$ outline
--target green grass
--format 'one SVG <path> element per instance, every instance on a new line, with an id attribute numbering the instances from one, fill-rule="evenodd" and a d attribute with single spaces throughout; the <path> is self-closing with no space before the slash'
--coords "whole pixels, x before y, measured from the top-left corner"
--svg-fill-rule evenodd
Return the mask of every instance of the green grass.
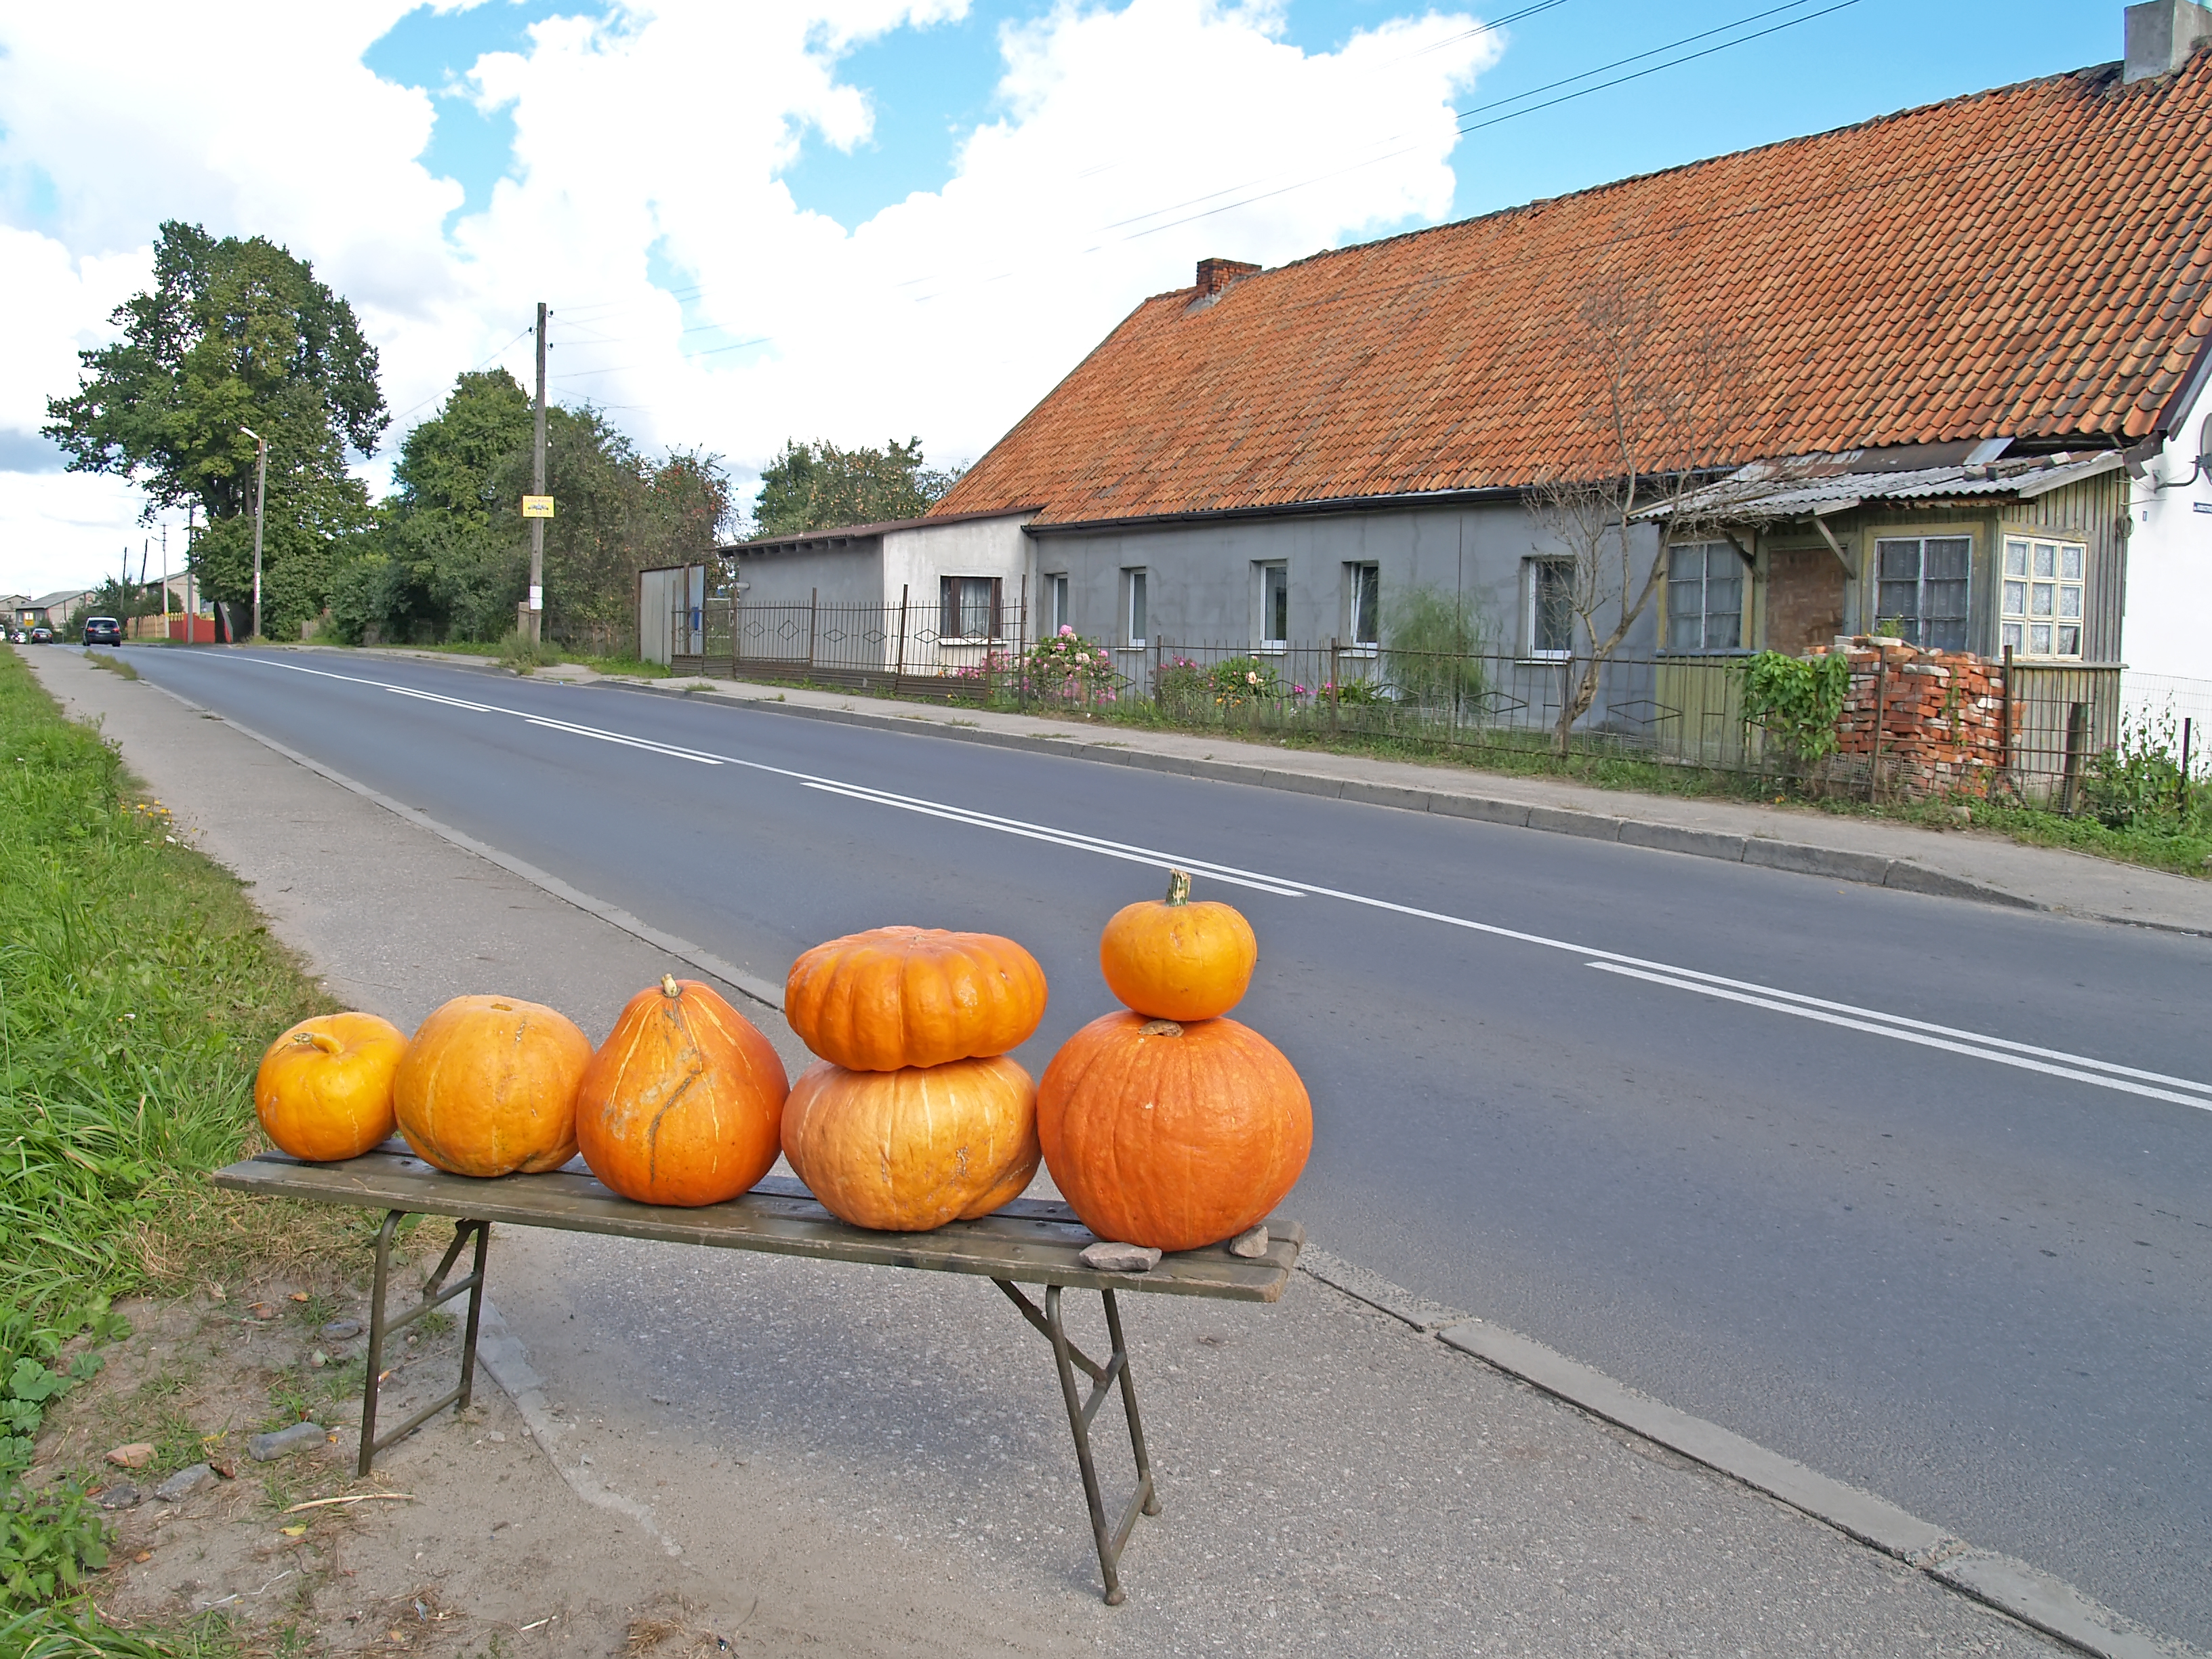
<path id="1" fill-rule="evenodd" d="M 303 1211 L 258 1206 L 208 1187 L 204 1175 L 255 1144 L 250 1083 L 264 1047 L 289 1023 L 331 1005 L 269 936 L 234 879 L 174 836 L 167 810 L 140 797 L 115 750 L 89 727 L 67 722 L 14 652 L 0 652 L 0 1655 L 150 1651 L 100 1627 L 63 1617 L 25 1622 L 16 1610 L 81 1595 L 84 1572 L 103 1560 L 102 1529 L 69 1482 L 33 1492 L 21 1483 L 47 1404 L 97 1366 L 91 1351 L 63 1362 L 64 1346 L 88 1329 L 95 1340 L 118 1334 L 104 1310 L 110 1297 L 311 1257 L 339 1247 L 345 1230 Z"/>
<path id="2" fill-rule="evenodd" d="M 83 653 L 96 667 L 114 672 L 127 680 L 137 680 L 140 677 L 136 668 L 126 662 L 109 653 L 96 652 L 88 649 Z"/>
<path id="3" fill-rule="evenodd" d="M 666 678 L 671 672 L 665 665 L 645 662 L 629 655 L 590 653 L 556 644 L 543 643 L 532 648 L 512 635 L 500 641 L 450 641 L 430 644 L 388 643 L 376 647 L 347 647 L 342 641 L 318 637 L 313 643 L 337 648 L 373 650 L 391 649 L 489 659 L 525 672 L 534 667 L 576 663 L 599 673 L 642 678 Z"/>

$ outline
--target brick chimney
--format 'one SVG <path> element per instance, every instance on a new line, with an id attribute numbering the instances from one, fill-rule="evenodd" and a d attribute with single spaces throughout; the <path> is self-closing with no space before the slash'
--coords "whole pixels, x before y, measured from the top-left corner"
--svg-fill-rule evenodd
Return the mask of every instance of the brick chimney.
<path id="1" fill-rule="evenodd" d="M 2201 42 L 2212 39 L 2212 10 L 2191 0 L 2148 0 L 2125 7 L 2124 84 L 2163 76 L 2180 68 Z"/>
<path id="2" fill-rule="evenodd" d="M 1207 258 L 1198 260 L 1196 267 L 1196 284 L 1200 300 L 1212 298 L 1238 279 L 1260 271 L 1262 267 L 1256 264 L 1220 258 Z M 2192 5 L 2191 10 L 2201 9 Z"/>

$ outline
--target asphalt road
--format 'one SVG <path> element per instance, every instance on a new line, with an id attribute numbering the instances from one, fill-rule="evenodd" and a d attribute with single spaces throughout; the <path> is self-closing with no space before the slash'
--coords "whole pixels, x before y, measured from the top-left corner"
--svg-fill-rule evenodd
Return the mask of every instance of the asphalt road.
<path id="1" fill-rule="evenodd" d="M 1317 1243 L 1430 1297 L 1510 1325 L 1665 1400 L 2055 1573 L 2153 1628 L 2212 1646 L 2212 1049 L 2203 1033 L 2212 958 L 2203 941 L 1940 900 L 1559 836 L 610 690 L 558 687 L 405 662 L 301 653 L 131 652 L 140 673 L 774 981 L 801 948 L 837 933 L 896 921 L 1007 933 L 1036 953 L 1054 987 L 1046 1024 L 1020 1058 L 1036 1072 L 1069 1030 L 1112 1006 L 1095 965 L 1097 930 L 1116 906 L 1153 892 L 1170 857 L 1246 912 L 1261 940 L 1261 973 L 1238 1016 L 1279 1042 L 1312 1087 L 1318 1120 L 1315 1158 L 1291 1202 Z"/>

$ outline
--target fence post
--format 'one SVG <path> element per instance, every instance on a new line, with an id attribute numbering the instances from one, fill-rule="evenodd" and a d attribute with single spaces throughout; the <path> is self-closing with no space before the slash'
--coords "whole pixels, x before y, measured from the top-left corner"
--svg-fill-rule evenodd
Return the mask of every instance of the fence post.
<path id="1" fill-rule="evenodd" d="M 1015 635 L 1017 648 L 1013 657 L 1011 671 L 1015 679 L 1016 699 L 1018 707 L 1026 709 L 1026 697 L 1022 689 L 1023 665 L 1026 649 L 1028 612 L 1027 609 L 1028 576 L 1025 569 L 1021 578 Z M 986 699 L 988 702 L 989 689 L 987 672 L 986 682 Z"/>
<path id="2" fill-rule="evenodd" d="M 899 620 L 899 630 L 893 689 L 894 696 L 900 695 L 902 678 L 907 641 L 909 585 L 902 582 Z"/>
<path id="3" fill-rule="evenodd" d="M 2003 685 L 2001 708 L 1999 777 L 2017 788 L 2012 778 L 2013 745 L 2014 647 L 2007 644 L 2002 650 Z"/>
<path id="4" fill-rule="evenodd" d="M 1886 690 L 1887 652 L 1877 644 L 1877 659 L 1875 719 L 1871 751 L 1869 799 L 1870 802 L 1878 798 L 1881 782 L 1881 751 L 1886 720 Z"/>
<path id="5" fill-rule="evenodd" d="M 2064 815 L 2071 817 L 2075 812 L 2082 752 L 2087 744 L 2088 705 L 2079 702 L 2069 703 L 2064 744 L 2063 796 L 2062 809 Z"/>
<path id="6" fill-rule="evenodd" d="M 1340 639 L 1332 635 L 1329 661 L 1329 722 L 1332 737 L 1338 735 L 1340 729 Z"/>
<path id="7" fill-rule="evenodd" d="M 2191 758 L 2193 718 L 2185 716 L 2183 722 L 2179 775 L 2177 793 L 2177 811 L 2185 816 L 2188 807 L 2191 771 Z"/>
<path id="8" fill-rule="evenodd" d="M 806 667 L 811 672 L 817 665 L 817 638 L 818 621 L 818 586 L 810 589 L 810 617 Z"/>

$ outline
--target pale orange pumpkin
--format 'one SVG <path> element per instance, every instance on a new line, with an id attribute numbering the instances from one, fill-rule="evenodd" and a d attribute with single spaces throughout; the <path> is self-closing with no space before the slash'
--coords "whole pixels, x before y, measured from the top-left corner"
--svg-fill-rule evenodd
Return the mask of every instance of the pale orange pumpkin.
<path id="1" fill-rule="evenodd" d="M 585 1071 L 576 1097 L 575 1133 L 578 1147 L 593 1174 L 613 1192 L 641 1203 L 691 1207 L 725 1201 L 749 1189 L 765 1175 L 778 1157 L 782 1108 L 790 1086 L 783 1064 L 769 1040 L 708 985 L 664 975 L 661 983 L 633 997 Z"/>
<path id="2" fill-rule="evenodd" d="M 830 941 L 800 955 L 787 976 L 785 1015 L 792 1028 L 815 1054 L 852 1071 L 889 1071 L 1003 1054 L 1028 1039 L 1042 1019 L 1048 995 L 1044 974 L 1028 951 L 1000 936 L 891 926 Z"/>
<path id="3" fill-rule="evenodd" d="M 426 1161 L 451 1173 L 484 1177 L 556 1170 L 575 1155 L 574 1108 L 578 1086 L 593 1051 L 586 1036 L 572 1021 L 550 1007 L 515 998 L 472 994 L 453 999 L 435 1010 L 417 1029 L 394 1076 L 393 1101 L 399 1129 L 411 1148 Z"/>
<path id="4" fill-rule="evenodd" d="M 919 1231 L 988 1213 L 1021 1194 L 1040 1162 L 1033 1080 L 1021 1066 L 1005 1057 L 981 1057 L 887 1072 L 856 1072 L 824 1061 L 811 1066 L 794 1082 L 784 1109 L 781 1140 L 791 1166 L 827 1209 L 851 1224 L 880 1231 Z"/>
<path id="5" fill-rule="evenodd" d="M 295 1158 L 314 1162 L 333 1162 L 359 1157 L 387 1139 L 394 1132 L 393 1078 L 408 1042 L 392 1024 L 374 1014 L 351 1012 L 312 1018 L 292 1026 L 268 1047 L 258 1069 L 253 1092 L 257 1117 L 271 1143 Z"/>
<path id="6" fill-rule="evenodd" d="M 1117 1011 L 1082 1027 L 1055 1054 L 1039 1085 L 1038 1125 L 1046 1164 L 1064 1198 L 1085 1225 L 1103 1238 L 1174 1251 L 1192 1249 L 1228 1239 L 1263 1220 L 1295 1184 L 1310 1152 L 1314 1124 L 1308 1093 L 1291 1063 L 1267 1039 L 1236 1021 L 1219 1018 L 1183 1024 Z"/>
<path id="7" fill-rule="evenodd" d="M 1171 871 L 1165 900 L 1128 904 L 1109 920 L 1100 939 L 1100 967 L 1109 989 L 1124 1005 L 1147 1018 L 1182 1022 L 1209 1019 L 1225 1013 L 1243 999 L 1258 959 L 1256 939 L 1246 919 L 1231 905 L 1213 901 L 1190 902 L 1191 877 L 1182 871 Z"/>

